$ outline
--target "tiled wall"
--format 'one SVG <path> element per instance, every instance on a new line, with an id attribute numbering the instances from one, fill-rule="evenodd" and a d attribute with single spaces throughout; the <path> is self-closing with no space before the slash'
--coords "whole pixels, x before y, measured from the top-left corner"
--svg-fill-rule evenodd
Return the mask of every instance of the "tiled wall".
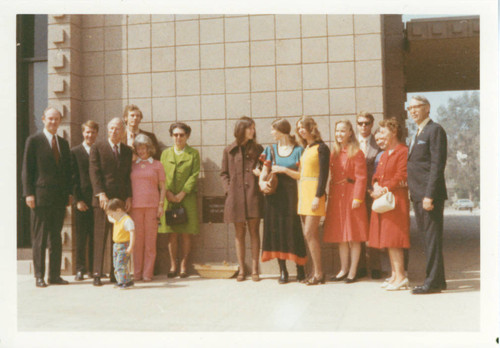
<path id="1" fill-rule="evenodd" d="M 219 172 L 223 147 L 233 141 L 233 129 L 236 119 L 246 114 L 256 120 L 258 140 L 264 144 L 271 143 L 270 124 L 277 117 L 286 117 L 294 124 L 301 115 L 312 115 L 320 126 L 323 139 L 330 144 L 335 121 L 341 118 L 354 119 L 356 113 L 362 110 L 370 111 L 380 120 L 383 112 L 382 15 L 82 15 L 51 19 L 49 38 L 62 27 L 79 41 L 75 48 L 78 52 L 69 63 L 70 68 L 77 65 L 70 95 L 82 101 L 72 119 L 75 129 L 72 144 L 80 142 L 76 124 L 92 118 L 102 125 L 100 136 L 105 137 L 105 123 L 114 117 L 121 116 L 124 106 L 131 103 L 139 105 L 144 115 L 142 127 L 155 133 L 164 146 L 172 145 L 167 128 L 175 119 L 187 123 L 194 129 L 188 143 L 199 149 L 202 157 L 199 197 L 223 195 Z M 235 261 L 233 227 L 222 224 L 202 224 L 201 233 L 194 241 L 192 261 Z M 325 265 L 329 271 L 332 266 L 332 247 L 325 246 Z M 262 264 L 263 271 L 274 271 L 276 265 Z"/>

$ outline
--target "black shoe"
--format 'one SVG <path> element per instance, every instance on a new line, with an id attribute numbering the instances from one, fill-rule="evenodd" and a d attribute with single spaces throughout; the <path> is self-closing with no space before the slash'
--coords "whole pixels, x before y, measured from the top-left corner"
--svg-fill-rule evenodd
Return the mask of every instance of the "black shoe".
<path id="1" fill-rule="evenodd" d="M 365 268 L 360 268 L 357 272 L 357 278 L 362 278 L 367 276 L 367 269 Z"/>
<path id="2" fill-rule="evenodd" d="M 94 277 L 93 285 L 96 286 L 101 286 L 103 285 L 101 281 L 100 277 Z"/>
<path id="3" fill-rule="evenodd" d="M 278 259 L 278 263 L 280 270 L 280 277 L 278 281 L 279 284 L 284 284 L 288 282 L 288 273 L 286 265 L 286 260 L 280 259 Z"/>
<path id="4" fill-rule="evenodd" d="M 119 287 L 120 290 L 127 289 L 133 286 L 135 284 L 133 283 L 135 282 L 131 281 L 124 284 L 121 284 Z"/>
<path id="5" fill-rule="evenodd" d="M 84 278 L 83 272 L 79 271 L 78 271 L 75 276 L 75 280 L 77 281 L 81 281 L 85 279 Z"/>
<path id="6" fill-rule="evenodd" d="M 188 276 L 187 272 L 180 272 L 179 277 L 182 278 L 187 278 Z"/>
<path id="7" fill-rule="evenodd" d="M 371 271 L 371 278 L 374 279 L 381 279 L 382 277 L 382 272 L 379 270 L 375 269 Z"/>
<path id="8" fill-rule="evenodd" d="M 170 278 L 175 278 L 177 275 L 177 271 L 170 271 L 167 273 L 167 277 Z"/>
<path id="9" fill-rule="evenodd" d="M 304 266 L 298 265 L 297 266 L 297 276 L 296 278 L 298 282 L 301 282 L 305 280 L 306 278 Z"/>
<path id="10" fill-rule="evenodd" d="M 44 280 L 43 278 L 36 278 L 36 287 L 47 287 L 47 285 Z"/>
<path id="11" fill-rule="evenodd" d="M 280 277 L 278 281 L 279 284 L 284 284 L 288 283 L 289 276 L 287 271 L 281 271 L 280 273 Z"/>
<path id="12" fill-rule="evenodd" d="M 330 280 L 333 281 L 342 281 L 346 279 L 347 278 L 347 274 L 342 275 L 344 276 L 338 277 L 336 275 L 331 277 Z"/>
<path id="13" fill-rule="evenodd" d="M 353 277 L 355 278 L 346 278 L 345 282 L 346 284 L 350 284 L 356 282 L 357 280 L 357 276 Z"/>
<path id="14" fill-rule="evenodd" d="M 428 286 L 424 285 L 425 286 L 419 286 L 415 287 L 412 291 L 412 294 L 428 294 L 439 293 L 441 292 L 441 288 L 432 288 Z"/>
<path id="15" fill-rule="evenodd" d="M 49 279 L 49 284 L 52 285 L 65 285 L 69 284 L 69 282 L 60 277 L 53 279 Z"/>

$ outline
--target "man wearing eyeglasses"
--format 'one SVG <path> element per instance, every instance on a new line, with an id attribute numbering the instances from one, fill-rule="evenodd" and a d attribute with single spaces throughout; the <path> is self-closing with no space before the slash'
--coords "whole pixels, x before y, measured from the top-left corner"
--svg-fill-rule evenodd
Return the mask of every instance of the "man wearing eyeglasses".
<path id="1" fill-rule="evenodd" d="M 443 128 L 429 118 L 430 104 L 426 98 L 421 96 L 413 96 L 409 104 L 408 112 L 418 127 L 417 133 L 413 138 L 410 144 L 407 167 L 408 175 L 408 183 L 411 199 L 413 203 L 418 230 L 424 233 L 426 261 L 426 277 L 423 285 L 414 288 L 411 294 L 422 294 L 437 293 L 446 288 L 442 250 L 444 202 L 447 198 L 447 194 L 444 176 L 447 156 L 447 136 Z"/>
<path id="2" fill-rule="evenodd" d="M 367 184 L 365 198 L 366 205 L 368 216 L 370 219 L 371 213 L 372 198 L 370 194 L 372 187 L 371 183 L 375 168 L 374 164 L 377 154 L 381 151 L 376 142 L 372 133 L 372 129 L 374 122 L 374 118 L 372 114 L 367 112 L 362 111 L 357 115 L 356 124 L 357 122 L 358 139 L 361 149 L 365 156 L 367 167 Z M 378 249 L 366 247 L 365 243 L 362 243 L 362 247 L 357 276 L 361 278 L 367 274 L 367 265 L 370 269 L 372 279 L 378 279 L 382 278 L 380 260 L 380 252 Z"/>

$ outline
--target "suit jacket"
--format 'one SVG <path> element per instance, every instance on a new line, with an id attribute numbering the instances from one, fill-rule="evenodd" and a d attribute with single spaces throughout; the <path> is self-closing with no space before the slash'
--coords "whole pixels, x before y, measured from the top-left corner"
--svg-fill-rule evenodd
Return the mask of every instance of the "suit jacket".
<path id="1" fill-rule="evenodd" d="M 154 147 L 156 151 L 155 150 L 155 154 L 153 157 L 154 159 L 159 160 L 160 160 L 161 155 L 161 151 L 159 147 L 158 141 L 156 137 L 153 133 L 145 131 L 141 129 L 139 129 L 139 134 L 143 134 L 149 137 L 152 141 Z"/>
<path id="2" fill-rule="evenodd" d="M 60 152 L 60 158 L 57 164 L 52 151 L 51 145 L 42 131 L 29 137 L 26 141 L 22 172 L 23 196 L 35 195 L 35 206 L 65 206 L 68 202 L 69 196 L 71 193 L 71 165 L 69 144 L 64 138 L 57 136 Z"/>
<path id="3" fill-rule="evenodd" d="M 368 144 L 367 154 L 365 155 L 367 170 L 367 189 L 372 189 L 372 179 L 373 175 L 375 172 L 375 160 L 378 154 L 381 150 L 376 143 L 375 139 L 373 135 L 370 135 L 369 139 Z"/>
<path id="4" fill-rule="evenodd" d="M 93 195 L 91 180 L 90 182 L 89 167 L 89 155 L 82 144 L 81 144 L 71 149 L 71 159 L 73 175 L 73 191 L 74 201 L 75 205 L 78 201 L 83 201 L 90 207 L 92 203 L 92 193 Z"/>
<path id="5" fill-rule="evenodd" d="M 430 120 L 419 135 L 414 139 L 409 151 L 407 168 L 408 172 L 408 184 L 412 201 L 421 201 L 424 197 L 428 197 L 434 200 L 446 200 L 448 197 L 445 182 L 444 173 L 447 157 L 447 138 L 446 133 L 440 125 Z"/>
<path id="6" fill-rule="evenodd" d="M 91 147 L 89 159 L 89 171 L 93 192 L 93 199 L 92 204 L 95 208 L 99 206 L 99 200 L 96 194 L 104 192 L 109 199 L 114 198 L 118 198 L 124 201 L 128 198 L 132 196 L 130 176 L 132 163 L 132 149 L 123 143 L 119 143 L 119 155 L 118 160 L 116 160 L 112 149 L 107 139 L 96 143 Z"/>
<path id="7" fill-rule="evenodd" d="M 153 158 L 157 160 L 160 160 L 161 155 L 161 151 L 159 146 L 158 141 L 154 133 L 148 132 L 141 129 L 139 129 L 138 134 L 143 134 L 149 137 L 151 140 L 155 149 L 156 150 L 154 155 Z M 125 134 L 122 140 L 122 142 L 126 144 L 127 142 L 127 134 L 125 131 Z"/>

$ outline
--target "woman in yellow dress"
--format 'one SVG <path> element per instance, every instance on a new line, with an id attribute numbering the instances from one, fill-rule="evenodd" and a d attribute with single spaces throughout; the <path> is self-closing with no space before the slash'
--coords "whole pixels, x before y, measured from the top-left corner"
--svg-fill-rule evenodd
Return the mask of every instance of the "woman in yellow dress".
<path id="1" fill-rule="evenodd" d="M 318 230 L 319 223 L 322 216 L 325 216 L 325 204 L 326 196 L 325 191 L 329 170 L 329 163 L 330 151 L 327 145 L 322 141 L 321 136 L 316 123 L 313 118 L 304 115 L 297 123 L 296 133 L 301 144 L 305 149 L 302 155 L 300 163 L 300 174 L 298 196 L 298 213 L 302 218 L 304 236 L 311 255 L 311 259 L 313 263 L 313 276 L 308 279 L 305 283 L 308 285 L 314 285 L 325 282 L 325 275 L 322 269 L 321 260 L 321 249 Z"/>

